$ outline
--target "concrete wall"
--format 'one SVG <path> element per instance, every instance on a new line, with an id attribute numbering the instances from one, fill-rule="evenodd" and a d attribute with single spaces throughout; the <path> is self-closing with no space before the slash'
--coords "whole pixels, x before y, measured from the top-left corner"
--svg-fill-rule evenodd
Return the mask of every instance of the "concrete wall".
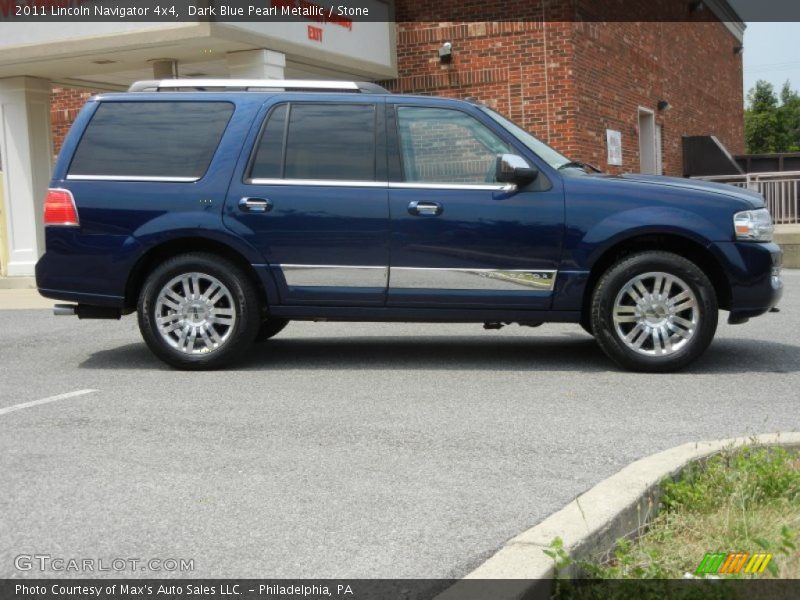
<path id="1" fill-rule="evenodd" d="M 7 219 L 4 198 L 4 183 L 3 179 L 4 175 L 2 171 L 0 171 L 0 276 L 6 276 L 7 254 L 7 232 L 6 221 Z"/>
<path id="2" fill-rule="evenodd" d="M 785 225 L 776 227 L 775 242 L 779 244 L 784 252 L 783 265 L 786 268 L 800 268 L 800 225 Z"/>
<path id="3" fill-rule="evenodd" d="M 6 243 L 8 258 L 6 274 L 10 276 L 33 276 L 36 262 L 43 251 L 44 231 L 42 220 L 43 214 L 43 205 L 52 171 L 52 148 L 50 126 L 50 103 L 49 98 L 51 87 L 48 81 L 30 77 L 0 78 L 0 152 L 3 158 L 7 234 Z"/>

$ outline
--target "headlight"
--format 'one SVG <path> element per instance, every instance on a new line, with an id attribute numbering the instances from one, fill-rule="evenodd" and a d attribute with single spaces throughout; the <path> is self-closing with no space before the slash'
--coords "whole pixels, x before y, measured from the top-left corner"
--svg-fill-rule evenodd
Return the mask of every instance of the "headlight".
<path id="1" fill-rule="evenodd" d="M 733 218 L 735 235 L 737 240 L 744 241 L 771 242 L 773 239 L 774 226 L 769 211 L 765 208 L 746 211 L 736 213 Z"/>

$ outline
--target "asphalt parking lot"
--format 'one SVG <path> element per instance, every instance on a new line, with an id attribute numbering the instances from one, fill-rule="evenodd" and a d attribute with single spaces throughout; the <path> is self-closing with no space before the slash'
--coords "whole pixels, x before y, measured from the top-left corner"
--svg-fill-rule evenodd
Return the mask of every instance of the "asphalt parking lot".
<path id="1" fill-rule="evenodd" d="M 240 368 L 210 373 L 172 372 L 152 356 L 141 341 L 134 317 L 106 322 L 52 316 L 48 310 L 0 310 L 0 577 L 88 575 L 16 570 L 13 558 L 24 553 L 69 558 L 194 558 L 192 577 L 457 577 L 466 574 L 512 536 L 533 525 L 594 484 L 638 458 L 683 442 L 800 429 L 800 271 L 789 271 L 781 311 L 736 327 L 722 323 L 710 351 L 688 372 L 670 375 L 631 374 L 617 370 L 579 327 L 563 325 L 483 331 L 479 325 L 292 323 L 277 339 L 256 349 Z M 97 390 L 5 413 L 4 408 L 83 390 Z M 121 573 L 105 575 L 160 576 L 172 573 Z"/>

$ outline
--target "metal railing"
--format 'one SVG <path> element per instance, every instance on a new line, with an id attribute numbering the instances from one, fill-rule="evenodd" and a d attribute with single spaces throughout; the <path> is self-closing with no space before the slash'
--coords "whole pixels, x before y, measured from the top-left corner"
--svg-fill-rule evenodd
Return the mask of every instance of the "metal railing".
<path id="1" fill-rule="evenodd" d="M 709 181 L 723 183 L 752 190 L 762 194 L 775 224 L 800 224 L 800 198 L 798 194 L 800 186 L 800 171 L 752 173 L 741 175 L 700 176 L 694 178 Z"/>

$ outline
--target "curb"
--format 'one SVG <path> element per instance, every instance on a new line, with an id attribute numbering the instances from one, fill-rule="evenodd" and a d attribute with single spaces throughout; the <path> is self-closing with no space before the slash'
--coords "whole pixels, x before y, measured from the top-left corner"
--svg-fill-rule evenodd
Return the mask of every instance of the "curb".
<path id="1" fill-rule="evenodd" d="M 35 289 L 36 287 L 35 277 L 18 277 L 0 277 L 0 289 Z"/>
<path id="2" fill-rule="evenodd" d="M 572 556 L 582 557 L 611 548 L 616 540 L 634 531 L 653 516 L 660 491 L 660 482 L 665 477 L 675 477 L 690 463 L 717 453 L 725 448 L 757 444 L 771 446 L 800 447 L 800 431 L 683 444 L 633 462 L 614 475 L 598 484 L 537 525 L 509 540 L 495 554 L 460 581 L 437 596 L 437 600 L 476 600 L 483 597 L 481 587 L 464 580 L 516 579 L 503 586 L 501 596 L 494 588 L 493 597 L 499 600 L 523 598 L 533 594 L 549 597 L 554 573 L 553 560 L 543 553 L 555 537 L 561 537 L 566 551 Z"/>
<path id="3" fill-rule="evenodd" d="M 793 228 L 787 231 L 778 229 L 775 233 L 774 238 L 775 243 L 780 245 L 783 252 L 783 267 L 788 269 L 793 268 L 800 268 L 800 228 L 796 229 Z"/>
<path id="4" fill-rule="evenodd" d="M 7 289 L 0 287 L 0 310 L 39 309 L 52 309 L 53 305 L 56 301 L 42 297 L 36 289 L 15 288 Z"/>

